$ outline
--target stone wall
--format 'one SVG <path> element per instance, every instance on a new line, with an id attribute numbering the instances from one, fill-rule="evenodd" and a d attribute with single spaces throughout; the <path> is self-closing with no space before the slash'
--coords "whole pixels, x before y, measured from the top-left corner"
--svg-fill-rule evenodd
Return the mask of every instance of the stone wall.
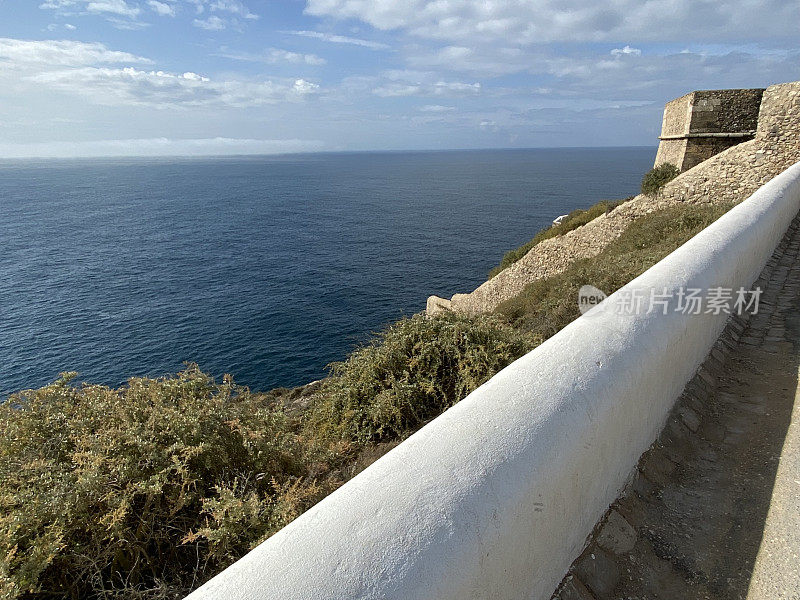
<path id="1" fill-rule="evenodd" d="M 732 146 L 752 138 L 756 128 L 763 89 L 736 89 L 732 90 L 712 90 L 696 91 L 669 102 L 665 108 L 659 147 L 654 166 L 670 162 L 685 171 Z"/>
<path id="2" fill-rule="evenodd" d="M 681 136 L 689 133 L 689 119 L 691 108 L 691 102 L 695 92 L 693 92 L 668 102 L 665 106 L 663 117 L 661 135 L 664 136 Z"/>
<path id="3" fill-rule="evenodd" d="M 662 123 L 661 136 L 675 139 L 664 139 L 660 142 L 656 156 L 655 165 L 670 163 L 678 166 L 682 164 L 687 145 L 687 140 L 686 136 L 689 132 L 691 109 L 691 103 L 694 92 L 666 103 Z"/>
<path id="4" fill-rule="evenodd" d="M 735 90 L 717 90 L 697 91 L 692 94 L 691 118 L 688 131 L 689 134 L 709 133 L 741 133 L 754 132 L 757 127 L 759 109 L 764 89 L 737 89 Z"/>
<path id="5" fill-rule="evenodd" d="M 523 258 L 468 294 L 456 294 L 449 300 L 432 296 L 428 301 L 428 314 L 448 309 L 474 314 L 491 311 L 504 301 L 517 295 L 532 281 L 560 273 L 575 260 L 595 256 L 626 229 L 629 223 L 644 214 L 682 202 L 699 203 L 725 203 L 742 201 L 764 184 L 800 159 L 800 81 L 770 86 L 763 94 L 755 139 L 734 146 L 690 169 L 668 184 L 655 199 L 641 195 L 583 226 L 562 236 L 547 240 L 533 247 Z"/>

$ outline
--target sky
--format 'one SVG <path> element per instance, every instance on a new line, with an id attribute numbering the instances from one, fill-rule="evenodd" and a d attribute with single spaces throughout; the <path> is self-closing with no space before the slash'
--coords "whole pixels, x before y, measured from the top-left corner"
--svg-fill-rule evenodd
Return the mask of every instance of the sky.
<path id="1" fill-rule="evenodd" d="M 607 2 L 565 0 L 0 0 L 0 157 L 258 154 L 290 152 L 582 146 L 656 145 L 664 102 L 695 89 L 758 87 L 800 78 L 800 0 L 614 0 Z"/>

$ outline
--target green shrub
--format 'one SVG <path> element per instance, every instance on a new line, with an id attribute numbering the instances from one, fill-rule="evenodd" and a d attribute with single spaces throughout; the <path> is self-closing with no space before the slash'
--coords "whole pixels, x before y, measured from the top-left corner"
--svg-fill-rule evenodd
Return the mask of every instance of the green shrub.
<path id="1" fill-rule="evenodd" d="M 70 383 L 73 373 L 46 387 L 13 395 L 0 408 L 0 598 L 176 598 L 223 568 L 294 517 L 327 491 L 302 479 L 305 472 L 301 452 L 281 410 L 227 379 L 220 385 L 192 366 L 176 376 L 158 379 L 133 378 L 121 389 L 85 385 L 77 388 Z"/>
<path id="2" fill-rule="evenodd" d="M 578 209 L 570 212 L 562 222 L 542 230 L 531 240 L 518 248 L 508 251 L 503 257 L 500 264 L 492 269 L 488 274 L 490 279 L 525 256 L 534 246 L 545 240 L 562 235 L 588 223 L 598 217 L 609 212 L 624 202 L 632 198 L 617 201 L 602 201 L 587 209 Z"/>
<path id="3" fill-rule="evenodd" d="M 680 170 L 673 164 L 669 163 L 664 163 L 647 172 L 644 176 L 641 183 L 641 193 L 650 196 L 655 196 L 666 184 L 674 179 L 680 174 Z"/>
<path id="4" fill-rule="evenodd" d="M 471 317 L 454 313 L 445 313 L 431 318 L 422 314 L 394 323 L 368 344 L 353 352 L 346 361 L 332 365 L 332 376 L 310 412 L 308 426 L 317 436 L 320 432 L 360 443 L 397 439 L 410 433 L 460 400 L 502 368 L 534 347 L 535 343 L 530 336 L 516 331 L 495 316 Z"/>
<path id="5" fill-rule="evenodd" d="M 420 315 L 397 322 L 343 362 L 332 365 L 332 376 L 311 394 L 311 408 L 285 413 L 280 399 L 293 396 L 285 390 L 255 395 L 226 378 L 220 385 L 192 365 L 179 375 L 157 379 L 133 378 L 119 389 L 91 385 L 73 386 L 70 373 L 52 385 L 11 395 L 0 412 L 0 598 L 129 598 L 150 600 L 181 597 L 268 537 L 423 424 L 451 406 L 535 344 L 495 316 L 471 317 L 449 314 L 431 318 Z"/>

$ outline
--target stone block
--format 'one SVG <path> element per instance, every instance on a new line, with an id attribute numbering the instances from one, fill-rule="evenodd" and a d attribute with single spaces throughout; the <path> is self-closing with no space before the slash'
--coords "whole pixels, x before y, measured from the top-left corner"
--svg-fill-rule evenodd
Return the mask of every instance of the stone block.
<path id="1" fill-rule="evenodd" d="M 608 551 L 615 554 L 624 554 L 630 552 L 634 547 L 636 543 L 637 537 L 636 531 L 624 517 L 613 508 L 609 513 L 606 521 L 599 532 L 597 539 L 598 544 L 603 548 Z"/>
<path id="2" fill-rule="evenodd" d="M 582 555 L 575 566 L 574 572 L 592 593 L 600 600 L 610 600 L 613 596 L 614 591 L 621 578 L 621 569 L 607 552 L 597 546 L 593 546 Z"/>

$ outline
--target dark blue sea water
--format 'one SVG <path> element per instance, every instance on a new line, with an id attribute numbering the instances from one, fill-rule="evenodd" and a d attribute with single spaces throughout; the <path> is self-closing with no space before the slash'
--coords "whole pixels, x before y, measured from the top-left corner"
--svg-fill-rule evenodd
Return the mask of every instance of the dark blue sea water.
<path id="1" fill-rule="evenodd" d="M 44 161 L 0 161 L 0 394 L 46 384 L 64 370 L 78 370 L 82 380 L 115 385 L 134 375 L 158 375 L 180 370 L 183 361 L 193 361 L 212 374 L 232 373 L 236 381 L 258 390 L 301 384 L 325 375 L 325 364 L 343 358 L 351 347 L 391 320 L 423 310 L 427 295 L 471 291 L 508 249 L 525 242 L 558 215 L 604 200 L 633 194 L 654 156 L 654 148 L 616 148 L 415 153 L 326 154 L 247 158 Z"/>

